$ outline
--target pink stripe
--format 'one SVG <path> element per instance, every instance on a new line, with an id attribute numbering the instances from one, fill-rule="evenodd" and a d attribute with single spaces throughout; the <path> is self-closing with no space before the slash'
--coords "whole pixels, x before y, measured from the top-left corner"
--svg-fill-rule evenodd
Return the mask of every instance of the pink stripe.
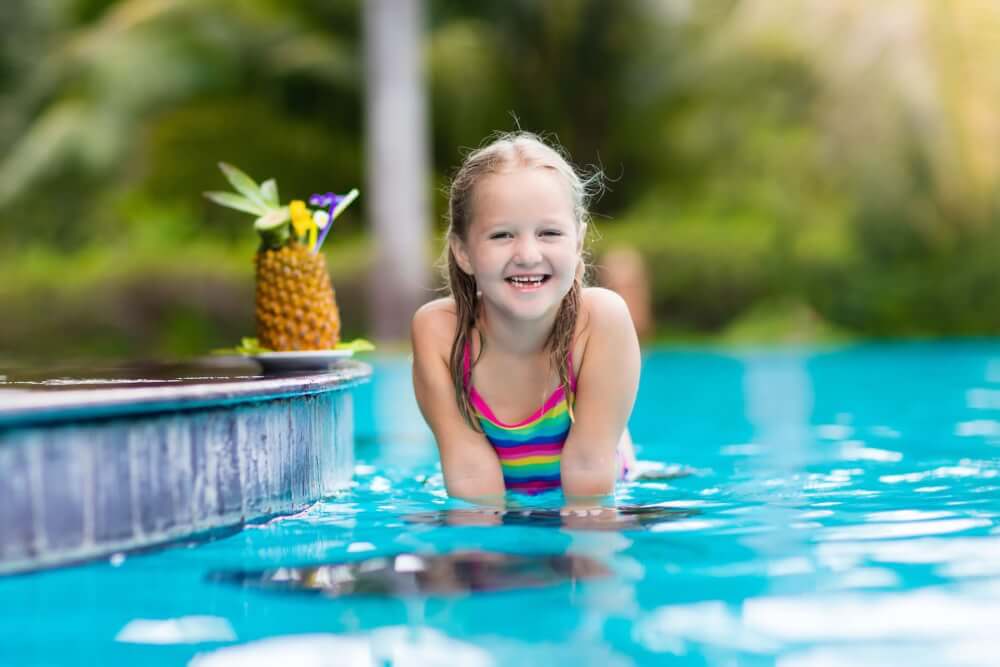
<path id="1" fill-rule="evenodd" d="M 541 480 L 539 481 L 517 482 L 508 480 L 508 488 L 516 490 L 545 490 L 559 487 L 559 481 L 554 481 Z"/>
<path id="2" fill-rule="evenodd" d="M 499 426 L 506 428 L 517 428 L 525 426 L 537 421 L 564 399 L 564 389 L 560 386 L 553 393 L 539 410 L 538 410 L 531 416 L 515 424 L 507 424 L 498 419 L 489 407 L 475 389 L 474 387 L 470 388 L 470 400 L 474 407 L 484 416 Z"/>
<path id="3" fill-rule="evenodd" d="M 516 460 L 532 456 L 543 455 L 557 455 L 561 453 L 562 443 L 554 443 L 550 445 L 541 445 L 528 448 L 519 448 L 515 451 L 509 453 L 509 448 L 501 449 L 497 448 L 496 450 L 501 460 Z"/>

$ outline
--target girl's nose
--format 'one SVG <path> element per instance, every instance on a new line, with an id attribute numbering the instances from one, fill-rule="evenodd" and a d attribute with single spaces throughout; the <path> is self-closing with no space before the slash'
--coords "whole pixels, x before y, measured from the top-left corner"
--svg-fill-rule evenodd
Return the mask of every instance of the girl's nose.
<path id="1" fill-rule="evenodd" d="M 514 261 L 522 265 L 532 265 L 541 261 L 541 254 L 536 241 L 532 238 L 528 238 L 520 241 L 517 246 Z"/>

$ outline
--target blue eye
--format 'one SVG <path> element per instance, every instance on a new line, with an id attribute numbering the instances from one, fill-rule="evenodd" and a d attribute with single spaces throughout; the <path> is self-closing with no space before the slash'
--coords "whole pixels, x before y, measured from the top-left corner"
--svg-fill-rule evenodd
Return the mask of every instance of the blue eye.
<path id="1" fill-rule="evenodd" d="M 487 238 L 491 239 L 501 239 L 506 238 L 512 236 L 507 232 L 499 232 L 492 234 Z"/>
<path id="2" fill-rule="evenodd" d="M 543 237 L 544 236 L 561 236 L 563 235 L 561 231 L 557 230 L 546 230 L 542 232 Z"/>

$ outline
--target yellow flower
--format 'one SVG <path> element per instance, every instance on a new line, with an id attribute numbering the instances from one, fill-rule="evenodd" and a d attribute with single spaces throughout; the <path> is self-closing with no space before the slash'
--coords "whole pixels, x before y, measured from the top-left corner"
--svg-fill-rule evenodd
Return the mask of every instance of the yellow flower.
<path id="1" fill-rule="evenodd" d="M 308 248 L 313 249 L 316 243 L 317 237 L 317 227 L 310 217 L 310 226 L 308 230 L 308 236 L 305 243 Z"/>
<path id="2" fill-rule="evenodd" d="M 311 214 L 302 200 L 294 200 L 289 205 L 289 210 L 293 227 L 297 235 L 301 237 L 307 234 L 311 228 L 316 226 Z"/>

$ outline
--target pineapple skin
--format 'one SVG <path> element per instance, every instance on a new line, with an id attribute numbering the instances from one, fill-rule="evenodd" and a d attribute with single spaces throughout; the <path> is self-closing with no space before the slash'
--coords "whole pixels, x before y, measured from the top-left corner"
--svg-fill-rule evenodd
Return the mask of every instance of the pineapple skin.
<path id="1" fill-rule="evenodd" d="M 329 276 L 324 255 L 311 253 L 302 243 L 293 241 L 279 248 L 260 248 L 255 258 L 256 280 L 255 308 L 257 335 L 260 345 L 275 351 L 321 350 L 334 348 L 340 341 L 340 318 L 333 288 Z"/>

